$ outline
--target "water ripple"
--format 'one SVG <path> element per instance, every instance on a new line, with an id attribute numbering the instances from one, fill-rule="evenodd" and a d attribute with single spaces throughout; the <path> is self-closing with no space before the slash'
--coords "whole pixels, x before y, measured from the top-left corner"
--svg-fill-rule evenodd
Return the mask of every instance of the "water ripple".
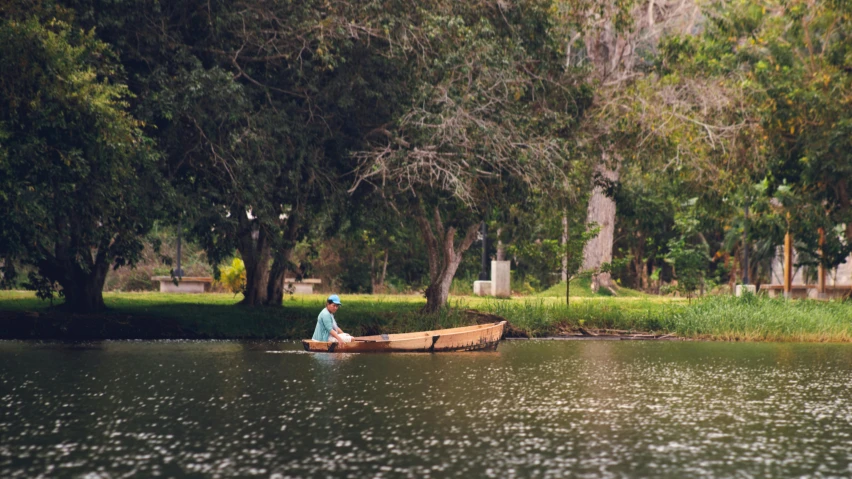
<path id="1" fill-rule="evenodd" d="M 502 477 L 783 477 L 852 475 L 852 345 L 689 343 L 562 342 L 531 341 L 502 344 L 497 353 L 380 355 L 329 355 L 305 353 L 298 343 L 182 342 L 92 342 L 82 346 L 0 341 L 0 478 L 58 477 L 100 478 L 199 475 L 207 477 Z"/>

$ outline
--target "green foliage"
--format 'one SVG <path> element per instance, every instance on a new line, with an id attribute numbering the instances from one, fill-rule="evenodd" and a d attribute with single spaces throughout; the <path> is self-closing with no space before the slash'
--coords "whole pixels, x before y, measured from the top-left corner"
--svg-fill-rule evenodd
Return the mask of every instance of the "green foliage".
<path id="1" fill-rule="evenodd" d="M 219 281 L 229 290 L 235 295 L 245 293 L 246 283 L 246 274 L 244 262 L 239 258 L 234 258 L 230 266 L 221 266 L 219 269 Z"/>
<path id="2" fill-rule="evenodd" d="M 615 269 L 615 273 L 622 279 L 624 285 L 639 289 L 650 289 L 661 280 L 659 276 L 663 268 L 668 268 L 668 264 L 663 261 L 668 251 L 668 243 L 674 236 L 674 218 L 677 211 L 681 208 L 679 198 L 687 189 L 671 175 L 645 171 L 641 165 L 631 164 L 623 169 L 619 182 L 612 191 L 612 195 L 617 205 L 616 229 L 619 233 L 614 242 L 614 257 L 628 259 L 628 264 L 624 270 Z M 648 270 L 653 267 L 653 273 Z M 650 277 L 651 273 L 657 277 Z"/>
<path id="3" fill-rule="evenodd" d="M 694 214 L 694 208 L 697 200 L 693 199 L 688 204 L 687 212 L 676 215 L 675 222 L 675 227 L 679 235 L 668 242 L 669 252 L 665 255 L 665 260 L 672 265 L 677 283 L 672 289 L 684 293 L 689 297 L 699 288 L 703 285 L 709 260 L 707 243 L 697 242 L 696 237 L 700 223 Z"/>
<path id="4" fill-rule="evenodd" d="M 490 229 L 493 235 L 498 228 L 502 231 L 502 240 L 507 243 L 506 254 L 515 261 L 513 276 L 530 283 L 531 287 L 538 291 L 547 289 L 560 280 L 564 265 L 570 279 L 589 272 L 580 272 L 585 244 L 598 233 L 599 228 L 585 224 L 586 210 L 580 206 L 585 203 L 586 195 L 577 194 L 572 197 L 572 192 L 564 192 L 560 195 L 531 195 L 524 201 L 505 209 L 494 211 Z M 573 171 L 577 176 L 574 181 L 580 182 L 581 172 Z"/>
<path id="5" fill-rule="evenodd" d="M 563 249 L 559 240 L 549 239 L 540 239 L 534 242 L 520 242 L 510 245 L 507 249 L 508 253 L 522 262 L 530 269 L 536 273 L 533 277 L 536 284 L 544 287 L 549 286 L 552 282 L 552 276 L 556 274 L 561 267 Z"/>
<path id="6" fill-rule="evenodd" d="M 553 286 L 567 256 L 569 276 L 576 277 L 589 232 L 584 224 L 590 159 L 611 158 L 620 164 L 620 181 L 606 186 L 618 205 L 615 256 L 630 267 L 607 266 L 625 282 L 646 290 L 673 279 L 688 297 L 706 281 L 727 282 L 747 247 L 754 279 L 763 278 L 786 231 L 794 234 L 799 266 L 837 266 L 852 252 L 852 94 L 852 26 L 848 4 L 831 1 L 737 1 L 704 5 L 700 34 L 665 37 L 659 45 L 639 45 L 632 60 L 641 65 L 616 89 L 588 83 L 589 70 L 576 67 L 603 24 L 626 36 L 649 33 L 633 17 L 639 5 L 631 0 L 609 2 L 525 0 L 513 3 L 417 2 L 204 2 L 199 0 L 107 2 L 85 0 L 70 2 L 5 2 L 0 27 L 0 267 L 3 286 L 22 284 L 16 273 L 50 299 L 60 287 L 70 307 L 83 310 L 102 307 L 98 294 L 109 268 L 135 264 L 143 255 L 143 239 L 155 220 L 183 223 L 214 265 L 233 257 L 235 248 L 245 262 L 246 289 L 260 298 L 285 272 L 321 276 L 327 284 L 351 291 L 371 291 L 391 282 L 416 290 L 446 269 L 421 253 L 462 236 L 484 218 L 508 247 L 519 288 L 541 290 Z M 467 254 L 458 263 L 457 291 L 462 291 L 479 270 L 477 255 Z M 432 244 L 414 229 L 425 224 L 440 237 Z M 136 287 L 147 288 L 142 271 L 126 275 Z M 567 245 L 562 245 L 562 215 L 570 222 Z"/>
<path id="7" fill-rule="evenodd" d="M 612 146 L 626 162 L 621 185 L 617 185 L 619 227 L 624 233 L 617 243 L 622 255 L 634 257 L 629 276 L 639 285 L 665 254 L 673 265 L 675 256 L 690 265 L 701 262 L 694 237 L 684 241 L 674 235 L 674 218 L 687 198 L 697 198 L 695 217 L 701 224 L 697 231 L 712 257 L 707 274 L 721 281 L 737 268 L 747 246 L 749 252 L 752 280 L 766 280 L 770 263 L 787 230 L 793 234 L 800 265 L 822 264 L 830 268 L 844 261 L 852 250 L 852 205 L 849 200 L 849 118 L 852 81 L 849 50 L 850 20 L 847 6 L 831 1 L 804 2 L 736 1 L 703 5 L 705 20 L 702 33 L 662 38 L 652 71 L 628 85 L 622 98 L 610 101 L 613 123 Z M 830 232 L 820 248 L 818 229 Z M 747 204 L 751 212 L 748 221 L 742 211 Z M 670 271 L 659 272 L 665 280 Z"/>
<path id="8" fill-rule="evenodd" d="M 127 112 L 130 93 L 123 81 L 122 71 L 108 45 L 98 40 L 92 31 L 86 32 L 72 25 L 73 16 L 59 9 L 60 16 L 38 10 L 26 16 L 6 15 L 0 23 L 0 205 L 0 256 L 35 266 L 39 281 L 32 281 L 43 297 L 52 298 L 55 283 L 61 285 L 66 307 L 83 312 L 103 308 L 100 292 L 108 269 L 137 262 L 142 246 L 141 238 L 159 212 L 162 197 L 168 196 L 169 188 L 161 184 L 157 168 L 158 156 L 141 130 L 141 123 Z"/>
<path id="9" fill-rule="evenodd" d="M 669 252 L 666 256 L 666 261 L 670 263 L 673 267 L 677 281 L 677 285 L 672 288 L 676 291 L 683 292 L 689 297 L 703 284 L 709 258 L 708 257 L 706 246 L 702 244 L 696 245 L 692 244 L 688 244 L 684 238 L 680 237 L 672 240 L 668 244 Z"/>
<path id="10" fill-rule="evenodd" d="M 382 135 L 370 135 L 368 146 L 354 154 L 359 160 L 354 189 L 369 184 L 391 199 L 398 210 L 415 217 L 424 237 L 430 265 L 429 308 L 435 310 L 444 306 L 446 289 L 464 252 L 474 240 L 476 225 L 492 210 L 506 211 L 529 201 L 530 196 L 565 196 L 574 183 L 573 162 L 569 161 L 570 140 L 576 132 L 583 112 L 591 103 L 591 95 L 581 76 L 564 70 L 556 38 L 550 34 L 553 23 L 549 3 L 532 0 L 512 5 L 498 5 L 488 8 L 462 2 L 439 2 L 430 6 L 414 4 L 414 14 L 395 12 L 423 47 L 397 52 L 392 59 L 406 81 L 393 121 L 382 127 Z M 457 232 L 459 244 L 453 245 Z"/>
<path id="11" fill-rule="evenodd" d="M 850 43 L 852 23 L 843 5 L 831 1 L 805 2 L 738 1 L 728 4 L 718 4 L 711 8 L 709 26 L 701 37 L 672 39 L 665 44 L 662 64 L 666 71 L 679 70 L 714 78 L 736 78 L 744 110 L 759 127 L 752 135 L 751 143 L 757 146 L 751 158 L 766 158 L 766 168 L 749 167 L 750 183 L 762 182 L 763 199 L 752 197 L 748 200 L 758 202 L 757 212 L 779 216 L 775 223 L 781 224 L 797 238 L 797 250 L 818 258 L 818 226 L 830 231 L 838 225 L 846 225 L 843 242 L 831 234 L 821 260 L 830 268 L 843 261 L 849 252 L 848 244 L 852 234 L 852 206 L 849 201 L 847 179 L 852 171 L 850 152 L 850 90 L 852 86 Z M 784 210 L 775 212 L 759 203 L 777 197 Z M 777 245 L 780 241 L 776 233 L 772 239 Z M 788 212 L 793 217 L 788 221 L 785 217 Z"/>
<path id="12" fill-rule="evenodd" d="M 239 251 L 247 267 L 247 304 L 263 303 L 285 271 L 297 268 L 289 260 L 296 243 L 310 233 L 323 233 L 313 224 L 326 215 L 342 215 L 346 209 L 344 174 L 355 168 L 351 154 L 378 126 L 391 122 L 391 113 L 398 108 L 396 97 L 406 86 L 400 74 L 403 70 L 389 61 L 397 37 L 406 35 L 404 21 L 393 22 L 399 16 L 402 21 L 409 12 L 401 8 L 384 9 L 376 5 L 320 2 L 206 2 L 187 0 L 165 3 L 147 0 L 111 3 L 84 0 L 74 3 L 82 18 L 121 53 L 121 61 L 134 81 L 133 111 L 146 122 L 146 131 L 155 138 L 166 160 L 165 169 L 180 198 L 171 204 L 172 218 L 185 221 L 194 240 L 203 246 L 214 265 Z M 136 21 L 136 10 L 146 11 L 146 22 Z M 281 298 L 268 298 L 271 305 Z"/>
<path id="13" fill-rule="evenodd" d="M 531 270 L 537 286 L 547 288 L 554 282 L 554 278 L 558 279 L 563 267 L 563 260 L 567 257 L 567 272 L 570 279 L 582 274 L 587 275 L 591 273 L 581 271 L 583 249 L 586 243 L 598 234 L 598 228 L 591 228 L 587 230 L 581 230 L 575 235 L 569 237 L 567 243 L 563 245 L 561 240 L 549 239 L 540 239 L 533 241 L 517 241 L 508 247 L 507 251 Z"/>

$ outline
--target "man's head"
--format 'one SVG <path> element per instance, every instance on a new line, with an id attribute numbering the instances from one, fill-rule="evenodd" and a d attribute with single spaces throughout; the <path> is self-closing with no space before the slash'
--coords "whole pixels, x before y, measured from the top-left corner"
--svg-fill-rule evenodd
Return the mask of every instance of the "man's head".
<path id="1" fill-rule="evenodd" d="M 327 308 L 332 314 L 336 312 L 339 308 L 341 304 L 339 297 L 335 294 L 333 294 L 328 297 L 327 302 Z"/>

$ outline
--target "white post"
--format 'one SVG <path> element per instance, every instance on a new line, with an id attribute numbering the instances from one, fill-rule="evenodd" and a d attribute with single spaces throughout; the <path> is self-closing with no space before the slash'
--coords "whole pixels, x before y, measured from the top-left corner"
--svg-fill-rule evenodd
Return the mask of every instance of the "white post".
<path id="1" fill-rule="evenodd" d="M 511 297 L 510 274 L 510 261 L 491 261 L 491 291 L 493 296 L 500 297 Z"/>
<path id="2" fill-rule="evenodd" d="M 491 295 L 491 281 L 474 281 L 473 288 L 473 294 L 476 296 L 487 296 Z"/>

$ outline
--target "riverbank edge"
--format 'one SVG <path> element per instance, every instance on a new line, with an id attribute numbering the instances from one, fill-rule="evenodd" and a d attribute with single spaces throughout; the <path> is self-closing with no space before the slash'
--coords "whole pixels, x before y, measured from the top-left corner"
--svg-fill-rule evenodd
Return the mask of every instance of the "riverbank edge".
<path id="1" fill-rule="evenodd" d="M 592 336 L 599 334 L 634 335 L 669 335 L 692 340 L 763 342 L 815 342 L 852 343 L 852 302 L 793 301 L 763 298 L 751 295 L 740 298 L 717 296 L 686 302 L 641 300 L 573 301 L 570 307 L 560 302 L 523 298 L 504 300 L 453 297 L 449 306 L 434 314 L 422 313 L 423 298 L 390 296 L 354 295 L 346 298 L 346 306 L 336 318 L 345 331 L 355 336 L 445 329 L 507 319 L 506 337 L 553 338 Z M 157 339 L 296 340 L 310 337 L 315 329 L 317 313 L 326 299 L 320 295 L 288 298 L 281 307 L 274 306 L 250 308 L 236 304 L 237 299 L 227 295 L 207 295 L 198 298 L 181 295 L 109 294 L 107 311 L 93 315 L 74 315 L 20 292 L 0 292 L 0 339 L 50 340 Z"/>
<path id="2" fill-rule="evenodd" d="M 278 340 L 285 341 L 305 339 L 309 335 L 297 334 L 271 335 L 267 333 L 227 334 L 221 331 L 203 332 L 186 325 L 174 318 L 110 313 L 84 315 L 63 313 L 58 311 L 42 312 L 0 311 L 0 340 L 49 341 L 170 340 Z M 673 333 L 645 331 L 618 331 L 605 328 L 584 327 L 570 328 L 565 325 L 552 329 L 541 335 L 532 335 L 508 322 L 502 340 L 612 341 L 711 341 L 734 342 L 803 342 L 850 343 L 847 339 L 834 340 L 816 335 L 805 338 L 800 337 L 768 340 L 732 334 L 725 336 L 703 334 L 689 337 L 680 336 Z M 481 324 L 502 321 L 507 319 L 489 313 L 469 309 L 454 311 L 468 318 L 469 324 Z M 390 334 L 405 332 L 390 329 L 384 332 Z"/>
<path id="3" fill-rule="evenodd" d="M 70 314 L 57 311 L 42 312 L 24 311 L 0 311 L 0 340 L 55 340 L 66 341 L 115 340 L 203 340 L 207 339 L 228 340 L 294 340 L 305 339 L 306 335 L 270 335 L 266 333 L 231 334 L 199 331 L 174 318 L 155 316 L 130 315 L 113 312 L 98 314 Z M 545 336 L 532 336 L 527 331 L 515 327 L 505 318 L 485 312 L 470 309 L 453 311 L 467 318 L 468 324 L 480 324 L 507 321 L 503 339 L 517 339 L 604 340 L 622 339 L 635 340 L 680 339 L 671 334 L 635 331 L 614 332 L 590 328 L 578 328 L 574 330 L 563 328 L 551 331 Z M 409 331 L 385 330 L 389 334 L 400 333 Z"/>

